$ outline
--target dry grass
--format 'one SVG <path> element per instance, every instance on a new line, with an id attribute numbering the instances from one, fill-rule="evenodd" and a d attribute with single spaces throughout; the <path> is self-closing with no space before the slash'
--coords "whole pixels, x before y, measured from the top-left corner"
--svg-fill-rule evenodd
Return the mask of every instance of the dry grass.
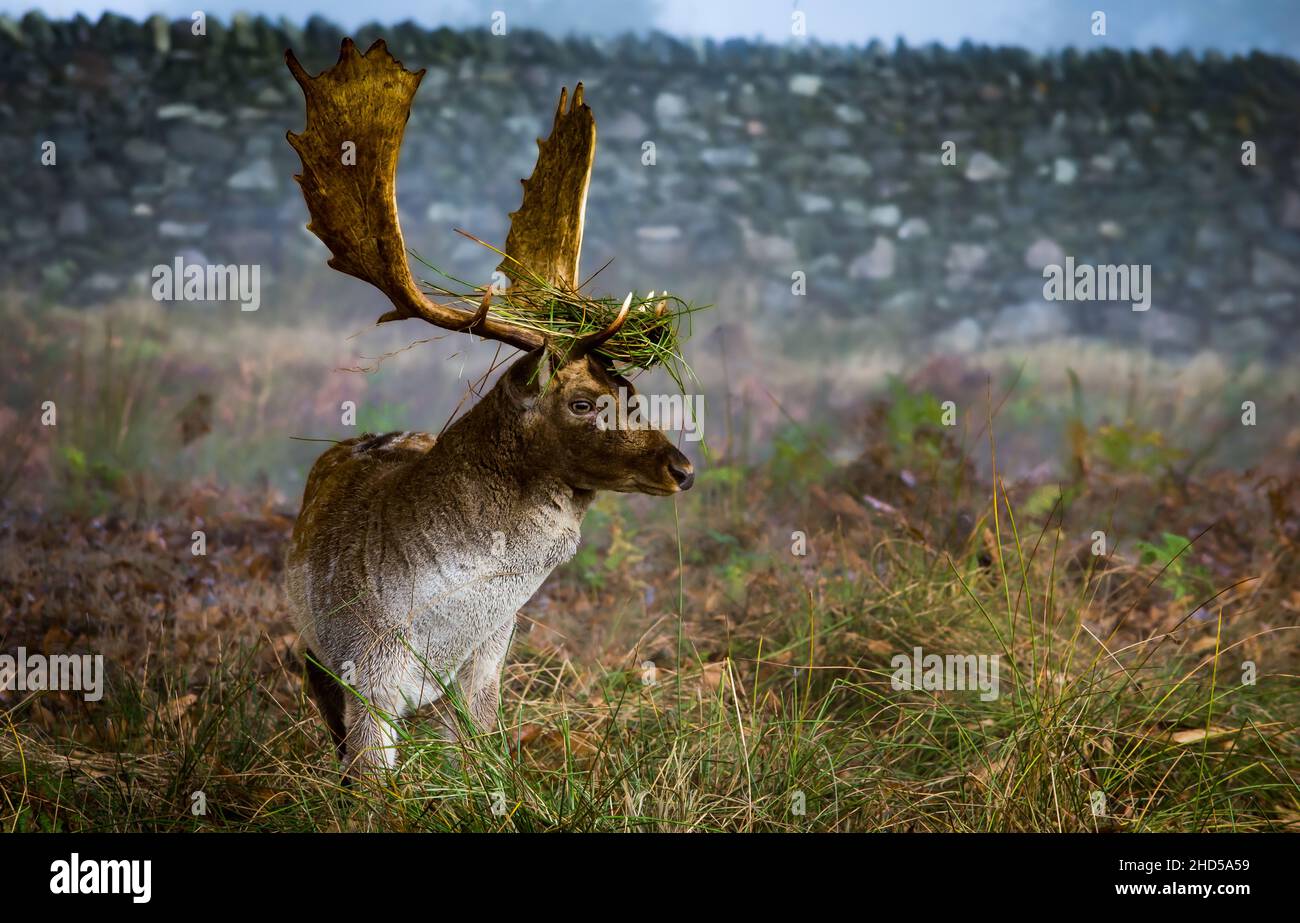
<path id="1" fill-rule="evenodd" d="M 0 693 L 0 829 L 140 830 L 1254 830 L 1296 828 L 1299 810 L 1300 473 L 1293 467 L 1297 433 L 1274 411 L 1257 432 L 1230 429 L 1239 395 L 1285 407 L 1287 379 L 1224 366 L 1207 356 L 1186 370 L 1077 351 L 1023 367 L 1002 356 L 922 367 L 880 400 L 850 402 L 847 410 L 800 398 L 824 386 L 779 378 L 746 393 L 746 373 L 713 406 L 729 406 L 697 483 L 677 504 L 602 496 L 587 520 L 580 555 L 554 575 L 521 615 L 521 631 L 507 667 L 500 731 L 449 752 L 426 717 L 405 725 L 397 777 L 373 788 L 342 790 L 323 727 L 306 696 L 280 589 L 281 558 L 295 503 L 275 486 L 247 473 L 312 457 L 262 451 L 288 434 L 334 435 L 327 427 L 343 391 L 332 380 L 390 389 L 383 376 L 324 375 L 320 355 L 354 364 L 336 341 L 289 322 L 238 327 L 224 341 L 198 329 L 154 330 L 153 313 L 65 337 L 81 319 L 9 320 L 22 344 L 4 389 L 14 407 L 54 388 L 67 412 L 85 411 L 87 393 L 118 381 L 96 413 L 35 443 L 0 510 L 0 650 L 102 652 L 110 689 L 98 704 L 68 693 Z M 1001 656 L 1000 696 L 894 688 L 892 658 L 913 651 Z M 210 430 L 187 446 L 158 447 L 193 394 L 180 387 L 206 367 L 218 394 Z M 960 426 L 936 424 L 940 399 L 960 407 Z M 87 371 L 82 384 L 59 374 L 73 367 L 77 341 Z M 104 467 L 69 467 L 70 445 Z M 208 555 L 190 554 L 191 532 L 207 532 Z M 402 355 L 403 391 L 422 367 Z M 1106 555 L 1091 554 L 1092 532 L 1107 531 Z M 792 554 L 793 532 L 806 536 L 807 555 Z M 324 420 L 325 432 L 301 432 L 301 420 Z M 1189 549 L 1160 535 L 1198 537 Z"/>
<path id="2" fill-rule="evenodd" d="M 589 551 L 559 573 L 528 608 L 507 672 L 500 734 L 467 741 L 453 760 L 428 719 L 405 725 L 399 775 L 381 787 L 342 790 L 323 728 L 305 696 L 278 589 L 279 552 L 290 523 L 285 509 L 197 494 L 173 517 L 150 523 L 63 520 L 9 513 L 4 541 L 4 646 L 101 651 L 115 667 L 111 692 L 101 704 L 82 703 L 69 693 L 7 697 L 0 757 L 5 829 L 788 830 L 1235 830 L 1288 828 L 1296 823 L 1296 593 L 1294 550 L 1266 545 L 1295 526 L 1294 486 L 1280 519 L 1256 519 L 1262 576 L 1207 604 L 1163 586 L 1161 568 L 1123 552 L 1079 566 L 1069 526 L 1048 514 L 1031 523 L 1000 496 L 996 523 L 991 504 L 965 535 L 934 528 L 952 510 L 919 511 L 931 500 L 899 491 L 874 509 L 854 498 L 852 465 L 816 488 L 801 513 L 778 501 L 767 466 L 747 471 L 743 496 L 718 477 L 680 504 L 679 526 L 662 506 L 603 498 L 589 524 Z M 935 652 L 1001 654 L 1001 695 L 988 703 L 972 693 L 893 689 L 891 658 L 916 646 Z M 211 555 L 195 560 L 184 537 L 196 517 L 212 529 Z M 790 521 L 808 534 L 809 556 L 789 554 Z M 1257 685 L 1240 682 L 1245 659 L 1258 664 Z M 199 791 L 207 813 L 189 812 Z"/>

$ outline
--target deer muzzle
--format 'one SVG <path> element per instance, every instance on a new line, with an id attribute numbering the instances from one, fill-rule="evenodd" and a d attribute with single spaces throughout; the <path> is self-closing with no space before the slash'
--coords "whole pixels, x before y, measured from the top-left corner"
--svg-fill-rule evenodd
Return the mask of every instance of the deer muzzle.
<path id="1" fill-rule="evenodd" d="M 680 450 L 670 446 L 668 452 L 668 456 L 666 464 L 668 474 L 676 485 L 678 491 L 688 490 L 692 487 L 695 477 L 693 465 L 689 459 Z"/>

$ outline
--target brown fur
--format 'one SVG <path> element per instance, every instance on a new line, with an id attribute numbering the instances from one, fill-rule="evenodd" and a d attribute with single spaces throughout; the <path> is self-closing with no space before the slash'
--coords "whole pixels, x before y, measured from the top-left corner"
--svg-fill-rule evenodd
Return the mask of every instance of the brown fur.
<path id="1" fill-rule="evenodd" d="M 353 688 L 372 705 L 368 710 L 352 691 L 339 698 L 322 691 L 321 675 L 312 675 L 313 692 L 333 733 L 342 727 L 340 754 L 347 762 L 391 763 L 391 753 L 373 754 L 393 744 L 375 709 L 391 717 L 439 697 L 442 683 L 453 678 L 463 689 L 473 719 L 481 726 L 495 720 L 499 678 L 517 610 L 552 569 L 576 551 L 579 523 L 597 489 L 668 495 L 691 486 L 691 462 L 658 430 L 599 429 L 593 413 L 575 413 L 574 401 L 590 402 L 632 387 L 592 358 L 579 358 L 551 373 L 543 349 L 521 357 L 477 405 L 437 438 L 423 433 L 368 435 L 338 443 L 320 457 L 309 477 L 288 557 L 288 584 L 296 620 L 312 655 L 335 677 L 354 667 Z"/>

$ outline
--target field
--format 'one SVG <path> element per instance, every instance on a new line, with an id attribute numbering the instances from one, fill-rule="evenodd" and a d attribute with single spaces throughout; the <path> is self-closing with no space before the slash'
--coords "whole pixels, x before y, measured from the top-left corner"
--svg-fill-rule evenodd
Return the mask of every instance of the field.
<path id="1" fill-rule="evenodd" d="M 447 747 L 427 717 L 404 725 L 398 774 L 383 785 L 343 787 L 322 723 L 304 691 L 296 636 L 286 617 L 280 576 L 304 472 L 323 444 L 290 439 L 441 425 L 465 392 L 450 345 L 420 346 L 353 373 L 331 373 L 355 362 L 340 328 L 304 322 L 249 332 L 166 322 L 156 306 L 77 314 L 6 313 L 16 347 L 3 379 L 0 533 L 0 651 L 102 653 L 109 679 L 99 702 L 71 692 L 0 692 L 0 830 L 1159 831 L 1285 830 L 1300 827 L 1300 635 L 1300 442 L 1294 370 L 1226 362 L 1210 353 L 1180 362 L 1070 341 L 1023 351 L 907 363 L 884 356 L 843 356 L 818 371 L 760 348 L 696 364 L 703 377 L 712 412 L 697 487 L 671 501 L 603 494 L 586 521 L 583 547 L 523 611 L 504 679 L 499 731 Z M 997 658 L 996 684 L 979 689 L 908 688 L 895 662 L 922 653 Z M 359 403 L 356 431 L 327 422 L 343 399 Z M 45 398 L 58 404 L 57 426 L 34 426 Z M 1243 401 L 1254 401 L 1257 422 L 1243 425 Z"/>

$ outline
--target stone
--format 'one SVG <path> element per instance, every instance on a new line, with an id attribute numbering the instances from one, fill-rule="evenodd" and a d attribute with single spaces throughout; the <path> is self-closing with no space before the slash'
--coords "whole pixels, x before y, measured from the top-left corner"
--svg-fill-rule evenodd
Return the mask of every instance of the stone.
<path id="1" fill-rule="evenodd" d="M 894 227 L 899 224 L 901 217 L 901 211 L 897 205 L 891 204 L 886 204 L 870 208 L 867 213 L 868 222 L 874 226 L 883 227 Z"/>
<path id="2" fill-rule="evenodd" d="M 426 220 L 432 225 L 439 226 L 465 224 L 465 211 L 455 203 L 443 201 L 434 201 L 428 207 L 425 213 Z"/>
<path id="3" fill-rule="evenodd" d="M 826 253 L 818 256 L 809 264 L 808 271 L 810 276 L 830 276 L 842 274 L 843 262 L 836 254 Z"/>
<path id="4" fill-rule="evenodd" d="M 125 280 L 118 276 L 100 271 L 96 271 L 91 274 L 83 284 L 85 288 L 102 296 L 112 294 L 121 290 L 125 284 Z"/>
<path id="5" fill-rule="evenodd" d="M 1126 119 L 1126 123 L 1129 129 L 1135 133 L 1150 133 L 1155 127 L 1155 122 L 1151 115 L 1144 111 L 1139 111 L 1132 114 Z"/>
<path id="6" fill-rule="evenodd" d="M 25 216 L 17 219 L 14 223 L 14 229 L 19 239 L 30 241 L 41 240 L 47 238 L 49 234 L 48 224 L 41 218 L 33 216 Z"/>
<path id="7" fill-rule="evenodd" d="M 90 219 L 87 210 L 82 202 L 74 200 L 63 205 L 60 209 L 56 224 L 56 232 L 62 236 L 82 236 L 89 232 L 90 226 Z"/>
<path id="8" fill-rule="evenodd" d="M 141 75 L 143 69 L 141 61 L 132 53 L 114 54 L 110 59 L 112 70 L 122 79 L 132 82 Z"/>
<path id="9" fill-rule="evenodd" d="M 1292 188 L 1288 188 L 1283 197 L 1280 218 L 1280 222 L 1283 227 L 1293 229 L 1300 229 L 1300 192 Z"/>
<path id="10" fill-rule="evenodd" d="M 159 144 L 136 137 L 129 138 L 123 147 L 123 156 L 130 162 L 145 166 L 154 166 L 162 163 L 168 158 L 168 152 L 166 148 Z"/>
<path id="11" fill-rule="evenodd" d="M 675 225 L 640 226 L 636 232 L 638 239 L 648 242 L 664 243 L 679 240 L 682 236 L 682 229 Z"/>
<path id="12" fill-rule="evenodd" d="M 1068 146 L 1064 138 L 1056 133 L 1036 129 L 1029 132 L 1023 139 L 1021 143 L 1021 155 L 1024 159 L 1037 162 L 1046 161 L 1066 150 Z"/>
<path id="13" fill-rule="evenodd" d="M 1063 306 L 1057 302 L 1050 302 L 1039 299 L 1027 301 L 1020 304 L 1007 306 L 999 310 L 991 325 L 988 336 L 990 343 L 1030 343 L 1054 338 L 1067 332 L 1069 325 Z"/>
<path id="14" fill-rule="evenodd" d="M 1252 265 L 1251 280 L 1254 285 L 1263 288 L 1288 288 L 1300 286 L 1300 270 L 1290 261 L 1270 251 L 1256 247 L 1252 253 Z"/>
<path id="15" fill-rule="evenodd" d="M 3 36 L 16 45 L 22 45 L 26 43 L 26 39 L 18 22 L 8 15 L 0 14 L 0 36 Z"/>
<path id="16" fill-rule="evenodd" d="M 250 161 L 260 156 L 265 157 L 277 149 L 277 139 L 266 135 L 250 135 L 245 142 L 244 153 Z M 423 178 L 423 174 L 419 174 L 412 180 L 418 184 Z"/>
<path id="17" fill-rule="evenodd" d="M 77 177 L 79 184 L 99 195 L 120 189 L 121 185 L 112 167 L 104 163 L 93 163 L 78 171 Z"/>
<path id="18" fill-rule="evenodd" d="M 21 20 L 22 29 L 26 37 L 34 46 L 46 46 L 54 41 L 54 30 L 46 16 L 38 9 L 32 9 L 23 16 Z"/>
<path id="19" fill-rule="evenodd" d="M 224 164 L 237 155 L 238 149 L 234 139 L 214 131 L 205 130 L 187 121 L 171 124 L 167 128 L 168 150 L 172 156 L 188 162 L 204 162 L 216 164 Z"/>
<path id="20" fill-rule="evenodd" d="M 961 319 L 935 336 L 934 341 L 934 347 L 941 352 L 963 354 L 975 352 L 980 346 L 983 336 L 983 331 L 979 322 L 972 318 L 967 317 Z"/>
<path id="21" fill-rule="evenodd" d="M 995 159 L 990 155 L 982 151 L 976 151 L 972 155 L 966 167 L 964 175 L 972 182 L 982 182 L 1005 179 L 1009 175 L 1007 170 Z"/>
<path id="22" fill-rule="evenodd" d="M 76 273 L 76 264 L 69 260 L 55 260 L 44 264 L 40 268 L 40 275 L 43 284 L 46 288 L 61 292 L 67 289 L 75 279 Z"/>
<path id="23" fill-rule="evenodd" d="M 277 89 L 271 86 L 264 86 L 258 92 L 254 98 L 254 102 L 258 105 L 262 106 L 273 107 L 284 105 L 286 102 L 285 96 Z"/>
<path id="24" fill-rule="evenodd" d="M 673 225 L 648 225 L 637 228 L 637 256 L 649 266 L 657 268 L 678 264 L 687 257 L 689 243 L 684 236 L 680 227 Z"/>
<path id="25" fill-rule="evenodd" d="M 1136 155 L 1132 145 L 1126 138 L 1120 138 L 1112 142 L 1108 147 L 1106 155 L 1114 165 L 1116 169 L 1124 168 L 1132 170 L 1141 168 L 1141 161 Z"/>
<path id="26" fill-rule="evenodd" d="M 634 112 L 623 110 L 607 123 L 602 123 L 600 127 L 601 136 L 612 140 L 628 142 L 641 142 L 647 139 L 648 126 L 644 120 Z"/>
<path id="27" fill-rule="evenodd" d="M 188 119 L 195 124 L 204 127 L 219 129 L 226 125 L 228 121 L 228 117 L 224 114 L 219 112 L 207 110 L 199 110 Z M 240 111 L 244 111 L 242 107 Z"/>
<path id="28" fill-rule="evenodd" d="M 231 34 L 236 47 L 246 50 L 255 50 L 257 46 L 257 36 L 253 21 L 248 13 L 235 13 L 231 20 Z"/>
<path id="29" fill-rule="evenodd" d="M 656 98 L 654 104 L 654 112 L 656 120 L 661 124 L 670 123 L 684 119 L 688 111 L 687 101 L 680 95 L 669 92 L 660 92 Z"/>
<path id="30" fill-rule="evenodd" d="M 1097 233 L 1103 237 L 1109 239 L 1121 239 L 1124 235 L 1124 228 L 1116 221 L 1107 219 L 1100 222 L 1097 226 Z"/>
<path id="31" fill-rule="evenodd" d="M 923 293 L 914 289 L 904 289 L 888 297 L 880 306 L 880 310 L 886 314 L 905 314 L 912 315 L 923 311 L 925 306 L 925 297 Z"/>
<path id="32" fill-rule="evenodd" d="M 856 155 L 837 153 L 826 159 L 826 169 L 830 174 L 851 180 L 859 180 L 871 178 L 873 172 L 870 163 L 860 156 Z"/>
<path id="33" fill-rule="evenodd" d="M 1224 248 L 1229 242 L 1229 237 L 1226 231 L 1220 226 L 1216 224 L 1205 224 L 1198 227 L 1194 240 L 1194 244 L 1197 249 L 1205 251 L 1218 251 Z"/>
<path id="34" fill-rule="evenodd" d="M 755 230 L 747 217 L 742 216 L 737 219 L 737 224 L 742 234 L 746 256 L 755 263 L 766 266 L 788 266 L 798 259 L 798 251 L 794 242 L 788 238 L 773 234 L 765 234 Z"/>
<path id="35" fill-rule="evenodd" d="M 865 115 L 862 110 L 842 103 L 836 105 L 833 110 L 835 117 L 842 122 L 848 125 L 858 125 L 865 121 Z"/>
<path id="36" fill-rule="evenodd" d="M 242 191 L 273 191 L 277 185 L 277 178 L 273 167 L 267 158 L 258 158 L 245 167 L 229 177 L 225 185 L 232 189 Z"/>
<path id="37" fill-rule="evenodd" d="M 1063 265 L 1066 255 L 1060 245 L 1053 240 L 1044 237 L 1036 240 L 1026 249 L 1023 261 L 1028 268 L 1040 271 L 1045 267 L 1051 265 Z"/>
<path id="38" fill-rule="evenodd" d="M 792 75 L 789 79 L 788 84 L 789 92 L 795 95 L 807 97 L 817 96 L 822 84 L 822 78 L 814 74 L 801 73 Z"/>
<path id="39" fill-rule="evenodd" d="M 1278 331 L 1275 326 L 1257 318 L 1247 318 L 1227 325 L 1216 337 L 1216 346 L 1231 355 L 1243 355 L 1256 356 L 1266 352 L 1278 342 Z"/>
<path id="40" fill-rule="evenodd" d="M 700 152 L 700 159 L 708 166 L 719 169 L 750 169 L 759 166 L 759 158 L 753 150 L 745 147 L 730 147 L 728 148 L 706 148 Z"/>
<path id="41" fill-rule="evenodd" d="M 156 111 L 156 117 L 162 121 L 177 119 L 187 119 L 196 116 L 200 110 L 195 104 L 184 102 L 163 104 Z"/>
<path id="42" fill-rule="evenodd" d="M 954 243 L 949 248 L 944 267 L 950 272 L 967 274 L 974 273 L 983 268 L 988 260 L 989 252 L 985 246 L 972 243 Z"/>
<path id="43" fill-rule="evenodd" d="M 852 139 L 848 131 L 838 126 L 816 126 L 808 129 L 803 135 L 804 142 L 811 147 L 830 150 L 852 147 Z"/>
<path id="44" fill-rule="evenodd" d="M 823 195 L 811 193 L 800 193 L 797 198 L 801 209 L 805 214 L 820 214 L 832 211 L 835 205 L 830 198 Z"/>
<path id="45" fill-rule="evenodd" d="M 1137 315 L 1140 319 L 1138 330 L 1139 338 L 1145 343 L 1155 346 L 1170 348 L 1186 352 L 1194 349 L 1199 340 L 1197 323 L 1191 318 L 1165 310 L 1153 310 Z"/>
<path id="46" fill-rule="evenodd" d="M 899 240 L 911 240 L 929 236 L 930 232 L 930 227 L 924 218 L 918 217 L 912 217 L 905 220 L 899 228 L 898 233 Z"/>
<path id="47" fill-rule="evenodd" d="M 207 222 L 181 222 L 170 220 L 163 220 L 158 227 L 158 234 L 162 237 L 176 239 L 191 239 L 203 237 L 207 234 L 209 226 Z"/>
<path id="48" fill-rule="evenodd" d="M 167 19 L 158 13 L 149 17 L 146 24 L 148 28 L 153 49 L 157 54 L 166 55 L 171 49 L 171 42 L 170 25 Z"/>
<path id="49" fill-rule="evenodd" d="M 1042 298 L 1042 266 L 1073 256 L 1081 262 L 1150 262 L 1158 273 L 1152 312 L 1131 313 L 1126 305 L 1060 304 L 1067 327 L 1137 347 L 1182 348 L 1193 328 L 1177 320 L 1154 320 L 1162 309 L 1195 323 L 1197 345 L 1218 350 L 1221 332 L 1241 321 L 1243 334 L 1223 347 L 1286 356 L 1300 348 L 1300 161 L 1293 147 L 1270 142 L 1272 127 L 1288 125 L 1290 66 L 1263 55 L 1228 58 L 1105 51 L 1071 55 L 969 47 L 947 49 L 726 41 L 556 39 L 522 29 L 506 44 L 477 30 L 357 29 L 362 44 L 382 31 L 408 66 L 429 68 L 405 133 L 400 195 L 410 244 L 448 267 L 479 276 L 495 262 L 482 248 L 451 233 L 458 226 L 500 244 L 537 153 L 531 138 L 547 134 L 558 85 L 583 75 L 599 119 L 603 147 L 592 178 L 588 264 L 616 254 L 621 274 L 657 285 L 719 270 L 789 302 L 789 273 L 809 273 L 805 318 L 833 336 L 875 330 L 889 349 L 911 331 L 943 331 L 954 340 L 983 349 L 1001 309 Z M 277 54 L 292 45 L 314 71 L 332 61 L 343 33 L 317 17 L 297 31 L 286 22 L 209 17 L 207 38 L 192 37 L 182 10 L 177 21 L 108 19 L 101 28 L 85 19 L 0 18 L 0 39 L 19 78 L 0 90 L 0 160 L 11 167 L 0 187 L 0 272 L 18 290 L 37 285 L 42 264 L 70 264 L 69 304 L 112 290 L 87 283 L 93 270 L 133 286 L 136 272 L 186 246 L 204 245 L 218 263 L 261 253 L 286 279 L 324 262 L 324 248 L 306 232 L 303 198 L 289 177 L 300 168 L 283 132 L 303 130 L 302 96 Z M 1244 169 L 1224 135 L 1259 136 L 1261 168 Z M 58 170 L 41 167 L 38 152 L 45 138 L 58 141 Z M 642 167 L 640 145 L 657 141 L 659 164 Z M 957 166 L 939 163 L 942 141 L 957 143 Z M 1013 312 L 1005 311 L 997 336 L 1008 336 Z"/>
<path id="50" fill-rule="evenodd" d="M 871 249 L 863 253 L 851 262 L 849 269 L 850 277 L 856 279 L 881 280 L 890 278 L 894 275 L 896 260 L 896 247 L 890 239 L 878 235 Z"/>
<path id="51" fill-rule="evenodd" d="M 1233 210 L 1233 214 L 1239 226 L 1255 234 L 1264 235 L 1269 233 L 1273 226 L 1273 219 L 1268 208 L 1262 202 L 1239 202 Z"/>

